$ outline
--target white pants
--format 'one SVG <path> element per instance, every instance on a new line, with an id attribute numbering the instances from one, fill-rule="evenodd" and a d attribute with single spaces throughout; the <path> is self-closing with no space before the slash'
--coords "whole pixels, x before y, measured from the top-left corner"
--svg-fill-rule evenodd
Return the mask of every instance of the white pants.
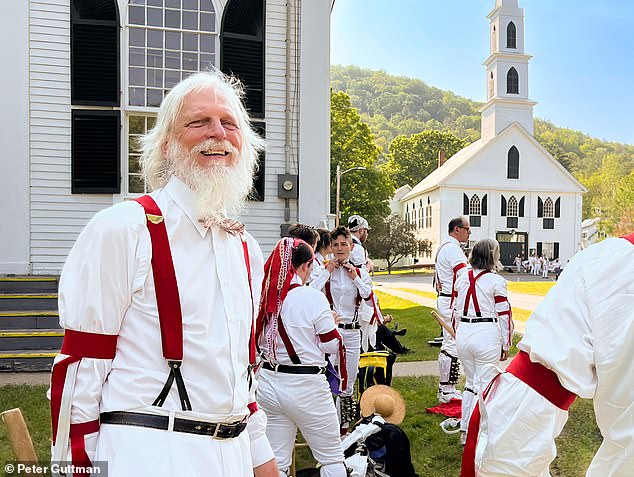
<path id="1" fill-rule="evenodd" d="M 237 438 L 220 440 L 207 436 L 203 436 L 186 433 L 123 425 L 103 424 L 100 429 L 97 445 L 95 461 L 108 461 L 108 476 L 113 477 L 128 477 L 132 476 L 173 477 L 179 475 L 193 477 L 229 476 L 234 477 L 253 477 L 248 431 L 243 431 Z"/>
<path id="2" fill-rule="evenodd" d="M 451 318 L 454 310 L 450 307 L 451 299 L 450 297 L 438 297 L 437 302 L 438 311 L 445 319 L 445 323 L 452 327 Z M 446 382 L 450 379 L 451 359 L 446 355 L 441 353 L 439 356 L 439 368 L 440 382 Z M 441 349 L 454 357 L 457 357 L 456 341 L 447 330 L 443 328 L 443 339 Z M 450 392 L 455 389 L 455 385 L 441 385 L 440 387 L 443 392 Z"/>
<path id="3" fill-rule="evenodd" d="M 360 357 L 361 335 L 361 331 L 358 329 L 353 329 L 347 330 L 338 328 L 339 333 L 341 334 L 346 351 L 346 366 L 348 379 L 347 388 L 341 393 L 341 397 L 353 396 L 354 383 L 357 377 Z"/>
<path id="4" fill-rule="evenodd" d="M 476 323 L 460 322 L 456 337 L 458 354 L 463 366 L 466 379 L 465 390 L 462 396 L 462 409 L 461 430 L 466 432 L 471 415 L 478 398 L 484 387 L 496 374 L 495 368 L 484 366 L 488 364 L 499 365 L 502 343 L 498 324 L 494 322 L 488 323 Z"/>
<path id="5" fill-rule="evenodd" d="M 339 436 L 339 423 L 329 386 L 324 374 L 304 375 L 283 373 L 262 369 L 259 372 L 258 404 L 267 414 L 268 419 L 266 433 L 275 455 L 281 475 L 286 475 L 290 467 L 293 449 L 298 427 L 307 442 L 316 460 L 321 464 L 320 473 L 321 477 L 345 477 L 344 455 Z"/>

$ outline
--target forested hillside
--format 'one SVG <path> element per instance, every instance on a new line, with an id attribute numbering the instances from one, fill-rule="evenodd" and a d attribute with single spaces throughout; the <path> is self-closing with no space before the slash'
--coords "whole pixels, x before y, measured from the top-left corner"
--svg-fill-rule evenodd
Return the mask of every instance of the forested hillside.
<path id="1" fill-rule="evenodd" d="M 447 149 L 454 152 L 459 139 L 465 145 L 480 138 L 480 103 L 428 85 L 422 80 L 351 66 L 331 66 L 331 85 L 333 92 L 345 92 L 350 98 L 352 107 L 357 108 L 362 122 L 366 123 L 374 135 L 374 143 L 381 149 L 376 163 L 383 166 L 395 181 L 395 187 L 402 185 L 397 178 L 403 177 L 418 181 L 433 170 L 434 157 L 420 158 L 428 165 L 416 171 L 406 170 L 396 155 L 403 150 L 425 151 L 419 144 L 437 142 L 437 138 L 429 138 L 429 131 L 445 131 L 448 136 L 444 140 L 452 144 Z M 634 145 L 602 141 L 581 132 L 558 127 L 547 121 L 535 118 L 535 138 L 590 190 L 584 197 L 584 218 L 599 216 L 605 218 L 603 229 L 609 233 L 617 233 L 634 227 Z M 449 132 L 457 138 L 449 138 Z"/>

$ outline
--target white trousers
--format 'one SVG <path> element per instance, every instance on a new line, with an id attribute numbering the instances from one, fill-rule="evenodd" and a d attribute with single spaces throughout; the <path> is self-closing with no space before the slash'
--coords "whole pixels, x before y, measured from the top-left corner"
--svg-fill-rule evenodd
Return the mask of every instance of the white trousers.
<path id="1" fill-rule="evenodd" d="M 468 424 L 479 395 L 487 384 L 496 374 L 495 368 L 484 366 L 488 364 L 499 365 L 502 341 L 497 323 L 473 323 L 461 322 L 458 327 L 456 339 L 458 356 L 462 363 L 466 379 L 465 390 L 462 396 L 462 409 L 461 430 L 467 432 Z"/>
<path id="2" fill-rule="evenodd" d="M 445 319 L 445 323 L 452 327 L 451 318 L 454 310 L 450 307 L 451 299 L 450 297 L 438 297 L 437 302 L 438 311 Z M 441 352 L 438 359 L 439 363 L 439 370 L 440 382 L 446 382 L 450 380 L 451 359 Z M 441 350 L 445 351 L 452 356 L 457 357 L 456 341 L 455 340 L 448 331 L 443 328 L 443 339 L 441 347 Z M 449 393 L 455 390 L 455 385 L 448 385 L 440 385 L 440 389 L 445 393 Z"/>
<path id="3" fill-rule="evenodd" d="M 341 334 L 346 351 L 346 366 L 348 379 L 347 388 L 341 393 L 341 397 L 353 396 L 354 383 L 357 377 L 360 357 L 361 335 L 361 331 L 357 329 L 346 330 L 338 328 L 339 333 Z"/>
<path id="4" fill-rule="evenodd" d="M 234 477 L 253 477 L 248 431 L 243 431 L 237 438 L 220 440 L 205 436 L 139 427 L 109 424 L 102 424 L 99 433 L 95 461 L 108 461 L 108 477 L 128 477 L 133 476 L 172 477 L 176 476 L 201 477 L 229 476 Z"/>
<path id="5" fill-rule="evenodd" d="M 286 475 L 290 467 L 293 449 L 298 427 L 308 444 L 316 460 L 321 464 L 320 477 L 346 477 L 343 451 L 339 434 L 339 423 L 329 386 L 324 374 L 304 375 L 283 373 L 262 369 L 259 372 L 258 403 L 268 416 L 266 433 L 275 455 L 281 475 Z"/>

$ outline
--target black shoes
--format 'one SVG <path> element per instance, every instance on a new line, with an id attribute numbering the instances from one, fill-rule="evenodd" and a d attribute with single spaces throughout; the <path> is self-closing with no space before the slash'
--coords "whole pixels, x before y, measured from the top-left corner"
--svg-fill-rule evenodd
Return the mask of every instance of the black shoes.
<path id="1" fill-rule="evenodd" d="M 393 331 L 393 334 L 399 336 L 405 336 L 407 332 L 407 328 L 403 328 L 403 329 Z"/>

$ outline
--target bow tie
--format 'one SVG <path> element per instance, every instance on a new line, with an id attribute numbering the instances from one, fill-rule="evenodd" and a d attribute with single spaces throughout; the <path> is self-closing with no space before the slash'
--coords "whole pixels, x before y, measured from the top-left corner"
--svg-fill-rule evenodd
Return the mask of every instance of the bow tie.
<path id="1" fill-rule="evenodd" d="M 209 228 L 213 226 L 217 226 L 223 230 L 227 233 L 234 236 L 238 236 L 244 233 L 245 227 L 241 222 L 225 217 L 220 218 L 214 217 L 209 217 L 211 218 L 199 219 L 199 221 L 205 228 Z"/>

